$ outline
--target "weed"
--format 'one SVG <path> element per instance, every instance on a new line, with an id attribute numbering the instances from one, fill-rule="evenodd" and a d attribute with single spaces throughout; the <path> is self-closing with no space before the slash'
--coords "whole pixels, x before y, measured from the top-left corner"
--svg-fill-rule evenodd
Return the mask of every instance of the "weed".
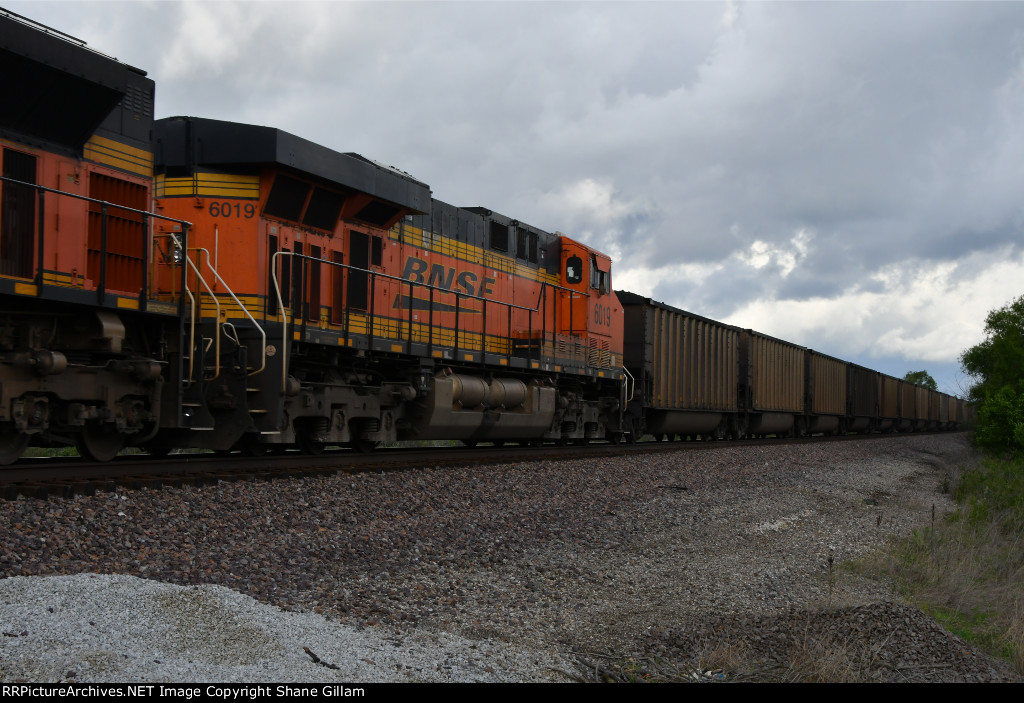
<path id="1" fill-rule="evenodd" d="M 30 447 L 25 450 L 23 456 L 28 457 L 59 457 L 78 456 L 78 451 L 72 446 L 64 447 Z"/>
<path id="2" fill-rule="evenodd" d="M 961 472 L 953 492 L 961 507 L 945 520 L 933 520 L 931 527 L 914 531 L 909 537 L 896 543 L 879 570 L 892 578 L 898 590 L 953 633 L 993 656 L 1008 660 L 1019 673 L 1024 673 L 1024 460 L 989 460 Z"/>

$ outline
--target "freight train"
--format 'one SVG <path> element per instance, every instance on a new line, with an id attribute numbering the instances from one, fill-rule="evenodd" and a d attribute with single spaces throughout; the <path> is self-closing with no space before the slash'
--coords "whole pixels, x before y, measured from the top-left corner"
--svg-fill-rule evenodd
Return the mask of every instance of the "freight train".
<path id="1" fill-rule="evenodd" d="M 73 445 L 88 459 L 105 462 L 130 445 L 159 455 L 177 447 L 261 453 L 293 447 L 315 454 L 329 444 L 368 450 L 381 441 L 451 439 L 465 442 L 582 443 L 595 439 L 634 441 L 642 435 L 709 437 L 954 427 L 965 411 L 957 399 L 891 384 L 895 380 L 748 330 L 737 330 L 612 288 L 610 258 L 584 244 L 483 207 L 455 207 L 432 197 L 431 188 L 406 173 L 352 153 L 340 153 L 274 128 L 192 117 L 153 118 L 154 82 L 142 71 L 90 49 L 84 42 L 0 10 L 0 63 L 9 91 L 0 118 L 0 465 L 16 461 L 27 446 Z M 900 398 L 890 414 L 891 392 Z"/>
<path id="2" fill-rule="evenodd" d="M 970 406 L 957 398 L 751 330 L 712 320 L 624 291 L 617 292 L 625 313 L 624 365 L 634 383 L 624 410 L 623 426 L 629 438 L 651 433 L 657 439 L 684 437 L 710 439 L 770 435 L 784 436 L 957 429 L 972 419 Z"/>

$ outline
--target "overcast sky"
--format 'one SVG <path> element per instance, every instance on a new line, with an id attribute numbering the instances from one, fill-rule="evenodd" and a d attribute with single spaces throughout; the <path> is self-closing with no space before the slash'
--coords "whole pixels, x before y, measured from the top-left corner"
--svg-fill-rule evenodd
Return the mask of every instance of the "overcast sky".
<path id="1" fill-rule="evenodd" d="M 81 38 L 91 46 L 147 71 L 157 84 L 156 116 L 193 115 L 274 126 L 341 151 L 354 151 L 403 169 L 431 186 L 435 197 L 461 206 L 479 205 L 601 248 L 615 258 L 613 284 L 700 314 L 758 330 L 896 375 L 927 368 L 947 393 L 965 386 L 956 358 L 981 338 L 985 313 L 1024 292 L 1024 3 L 361 2 L 4 2 L 7 8 Z"/>

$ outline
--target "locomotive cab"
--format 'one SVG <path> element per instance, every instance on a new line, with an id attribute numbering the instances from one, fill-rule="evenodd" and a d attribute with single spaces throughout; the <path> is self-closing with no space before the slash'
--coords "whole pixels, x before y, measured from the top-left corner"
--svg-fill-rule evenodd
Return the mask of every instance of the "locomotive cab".
<path id="1" fill-rule="evenodd" d="M 603 367 L 616 366 L 614 359 L 621 359 L 621 342 L 623 334 L 623 308 L 611 287 L 611 261 L 609 257 L 564 236 L 561 240 L 561 264 L 562 288 L 559 292 L 558 330 L 564 344 L 571 345 L 574 357 L 579 357 L 584 364 Z"/>

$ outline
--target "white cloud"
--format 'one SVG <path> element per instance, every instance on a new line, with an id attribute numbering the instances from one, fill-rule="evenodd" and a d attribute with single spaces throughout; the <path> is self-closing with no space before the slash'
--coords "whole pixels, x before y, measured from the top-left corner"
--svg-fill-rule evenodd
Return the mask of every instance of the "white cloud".
<path id="1" fill-rule="evenodd" d="M 544 195 L 545 205 L 565 211 L 571 216 L 585 215 L 594 222 L 610 226 L 630 215 L 644 211 L 646 207 L 639 198 L 629 201 L 623 200 L 618 197 L 612 184 L 591 178 L 585 179 L 569 184 L 556 193 Z"/>
<path id="2" fill-rule="evenodd" d="M 954 362 L 963 350 L 981 341 L 985 317 L 988 311 L 1004 305 L 1024 290 L 1024 254 L 1006 246 L 994 255 L 973 255 L 961 262 L 926 262 L 889 265 L 872 274 L 871 279 L 881 284 L 881 291 L 867 291 L 857 285 L 835 297 L 802 300 L 760 299 L 748 302 L 727 318 L 727 322 L 840 355 L 891 356 L 937 362 Z M 963 270 L 972 270 L 973 276 L 963 277 Z"/>
<path id="3" fill-rule="evenodd" d="M 729 0 L 726 4 L 725 10 L 722 15 L 720 23 L 723 28 L 728 29 L 734 25 L 738 19 L 740 10 L 737 2 L 733 0 Z"/>
<path id="4" fill-rule="evenodd" d="M 720 263 L 695 263 L 691 264 L 675 264 L 654 268 L 637 267 L 626 269 L 616 269 L 614 284 L 616 289 L 627 290 L 648 297 L 653 296 L 655 287 L 663 282 L 686 281 L 695 286 L 702 285 L 714 276 L 722 273 L 724 266 Z M 684 305 L 677 301 L 669 304 L 680 306 Z M 691 310 L 698 314 L 705 314 L 699 310 Z"/>
<path id="5" fill-rule="evenodd" d="M 227 68 L 241 56 L 245 39 L 251 32 L 254 24 L 254 13 L 246 12 L 244 6 L 230 3 L 204 2 L 189 0 L 180 6 L 181 15 L 180 24 L 167 33 L 172 38 L 166 45 L 160 67 L 161 75 L 170 80 L 194 79 L 200 76 L 217 77 L 222 76 Z"/>
<path id="6" fill-rule="evenodd" d="M 800 228 L 788 242 L 789 246 L 776 246 L 761 240 L 755 240 L 746 251 L 737 252 L 734 257 L 744 264 L 758 270 L 762 270 L 773 264 L 778 270 L 782 278 L 788 277 L 794 270 L 807 256 L 810 250 L 810 244 L 814 237 L 814 233 L 804 228 Z"/>
<path id="7" fill-rule="evenodd" d="M 544 193 L 539 200 L 547 221 L 565 223 L 558 228 L 562 232 L 602 250 L 618 262 L 623 256 L 621 233 L 630 219 L 645 217 L 651 212 L 651 206 L 642 196 L 624 200 L 611 182 L 592 178 L 585 178 L 565 185 L 555 192 Z"/>

